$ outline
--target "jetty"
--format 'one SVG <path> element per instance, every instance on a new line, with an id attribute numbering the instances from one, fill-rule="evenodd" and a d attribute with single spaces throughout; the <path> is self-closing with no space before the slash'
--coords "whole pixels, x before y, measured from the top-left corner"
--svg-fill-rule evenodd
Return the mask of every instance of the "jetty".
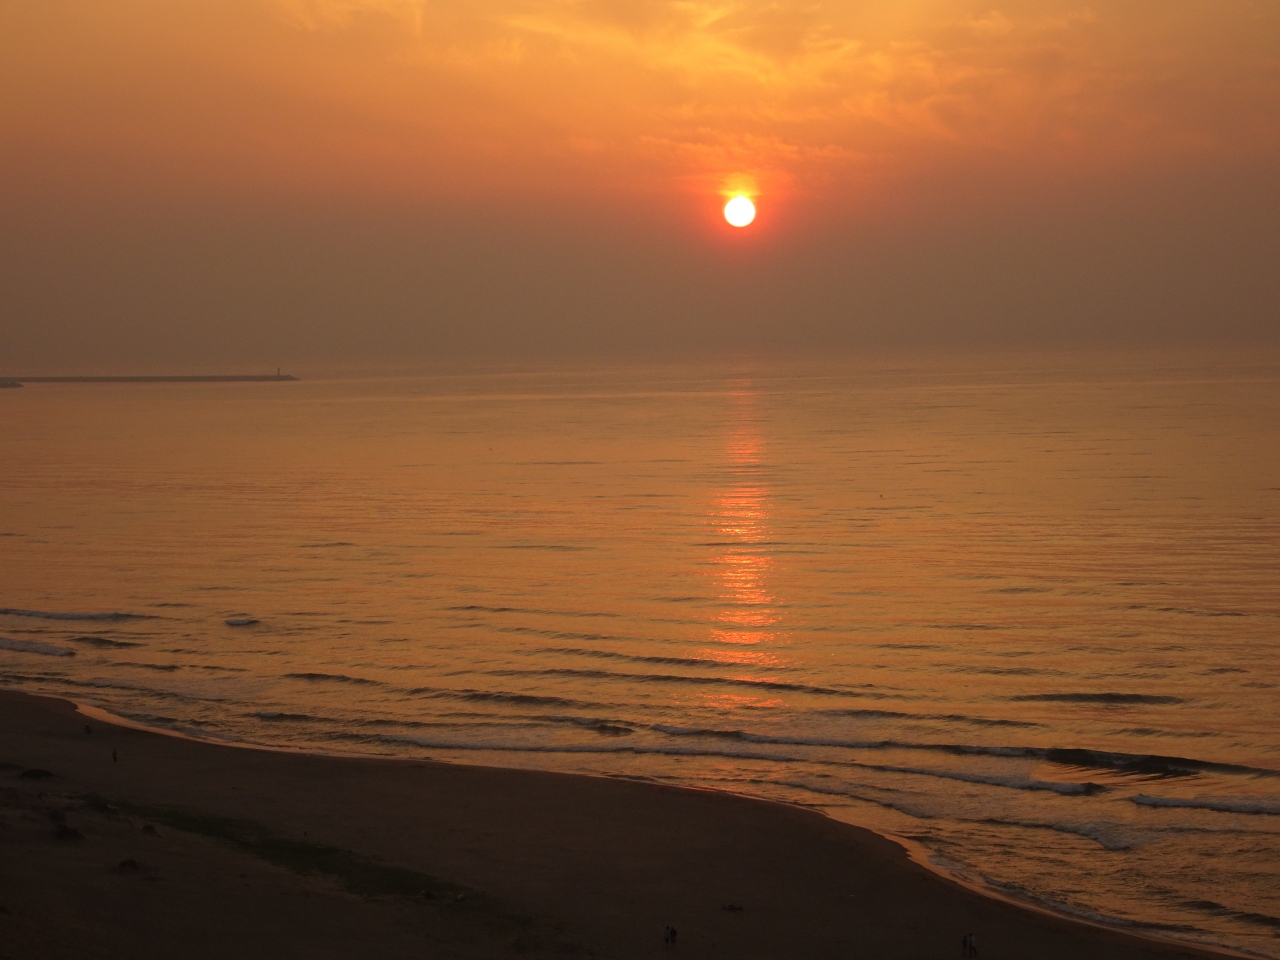
<path id="1" fill-rule="evenodd" d="M 299 377 L 278 373 L 273 375 L 218 375 L 132 376 L 53 376 L 7 377 L 0 378 L 0 387 L 17 387 L 26 384 L 49 383 L 220 383 L 243 382 L 275 382 L 298 381 Z"/>

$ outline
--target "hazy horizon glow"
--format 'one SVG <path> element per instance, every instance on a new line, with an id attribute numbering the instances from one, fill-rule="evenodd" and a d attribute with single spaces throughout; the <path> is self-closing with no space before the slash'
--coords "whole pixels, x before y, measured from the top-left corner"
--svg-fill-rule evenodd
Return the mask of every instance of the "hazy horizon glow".
<path id="1" fill-rule="evenodd" d="M 50 0 L 0 6 L 1 213 L 8 222 L 0 274 L 10 304 L 0 347 L 18 363 L 50 363 L 79 351 L 290 356 L 344 354 L 354 341 L 369 355 L 592 347 L 626 353 L 658 346 L 711 349 L 736 316 L 744 348 L 883 342 L 1262 340 L 1274 338 L 1280 189 L 1280 6 L 1263 0 L 1111 3 L 1105 7 L 1056 0 L 809 3 L 691 0 L 191 0 Z M 770 217 L 749 232 L 724 230 L 723 197 L 736 191 L 768 199 Z M 738 273 L 751 276 L 736 304 L 713 294 Z"/>

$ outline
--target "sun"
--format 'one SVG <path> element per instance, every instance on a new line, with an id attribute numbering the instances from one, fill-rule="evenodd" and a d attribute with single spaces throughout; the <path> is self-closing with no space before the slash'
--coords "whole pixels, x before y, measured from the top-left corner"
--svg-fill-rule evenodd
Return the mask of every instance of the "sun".
<path id="1" fill-rule="evenodd" d="M 754 221 L 756 214 L 756 207 L 749 198 L 743 195 L 737 195 L 728 201 L 724 208 L 724 215 L 726 220 L 730 225 L 740 228 L 748 226 Z"/>

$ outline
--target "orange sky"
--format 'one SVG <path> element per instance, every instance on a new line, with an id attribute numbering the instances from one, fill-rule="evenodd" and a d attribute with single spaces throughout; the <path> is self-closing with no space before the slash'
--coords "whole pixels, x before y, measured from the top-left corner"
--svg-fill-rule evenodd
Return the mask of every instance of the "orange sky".
<path id="1" fill-rule="evenodd" d="M 917 257 L 938 246 L 941 220 L 990 212 L 989 227 L 1098 201 L 1102 222 L 1115 196 L 1141 196 L 1141 209 L 1202 225 L 1223 198 L 1245 209 L 1274 203 L 1280 158 L 1280 4 L 1272 0 L 1116 0 L 1103 4 L 1041 0 L 844 0 L 74 0 L 0 3 L 0 211 L 55 238 L 62 222 L 144 209 L 190 239 L 209 229 L 202 217 L 259 217 L 278 206 L 358 219 L 447 207 L 461 218 L 513 218 L 535 239 L 543 219 L 572 234 L 589 220 L 626 248 L 628 222 L 651 234 L 669 229 L 678 243 L 717 242 L 715 222 L 725 189 L 743 185 L 760 195 L 759 236 L 825 243 L 853 225 L 919 229 Z M 1255 247 L 1276 235 L 1249 227 L 1240 243 Z M 23 301 L 40 310 L 39 291 L 23 291 Z"/>

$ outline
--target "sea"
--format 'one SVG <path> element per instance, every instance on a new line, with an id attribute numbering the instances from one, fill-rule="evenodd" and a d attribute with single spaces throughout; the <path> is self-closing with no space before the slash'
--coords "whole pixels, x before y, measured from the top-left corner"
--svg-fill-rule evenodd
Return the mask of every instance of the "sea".
<path id="1" fill-rule="evenodd" d="M 324 752 L 554 770 L 725 790 L 808 807 L 906 841 L 938 869 L 1006 897 L 1140 932 L 1280 958 L 1280 357 L 1256 353 L 1110 352 L 484 368 L 426 373 L 308 375 L 298 383 L 38 384 L 0 392 L 0 686 L 73 699 L 148 726 L 215 741 Z"/>

